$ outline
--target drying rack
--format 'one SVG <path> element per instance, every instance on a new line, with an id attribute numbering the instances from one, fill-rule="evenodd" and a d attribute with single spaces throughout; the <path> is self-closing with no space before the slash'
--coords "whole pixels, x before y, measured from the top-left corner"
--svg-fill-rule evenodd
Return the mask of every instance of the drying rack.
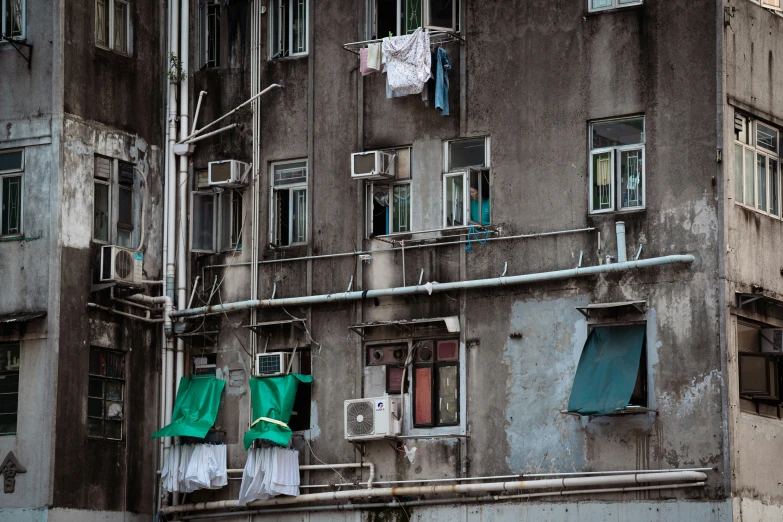
<path id="1" fill-rule="evenodd" d="M 460 36 L 459 33 L 455 33 L 444 31 L 430 31 L 430 45 L 439 45 L 457 42 L 465 42 L 464 37 Z M 383 42 L 383 38 L 357 42 L 347 43 L 343 45 L 344 49 L 358 55 L 360 50 L 370 44 Z"/>

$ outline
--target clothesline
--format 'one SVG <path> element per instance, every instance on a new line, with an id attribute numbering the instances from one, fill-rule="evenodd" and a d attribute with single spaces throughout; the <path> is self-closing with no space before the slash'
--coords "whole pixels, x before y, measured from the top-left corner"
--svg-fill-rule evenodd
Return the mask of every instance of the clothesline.
<path id="1" fill-rule="evenodd" d="M 438 45 L 464 41 L 464 38 L 457 33 L 452 33 L 441 31 L 430 31 L 430 45 Z M 370 44 L 377 43 L 382 43 L 383 38 L 368 40 L 364 41 L 347 43 L 343 45 L 343 48 L 348 51 L 358 55 L 360 50 Z"/>

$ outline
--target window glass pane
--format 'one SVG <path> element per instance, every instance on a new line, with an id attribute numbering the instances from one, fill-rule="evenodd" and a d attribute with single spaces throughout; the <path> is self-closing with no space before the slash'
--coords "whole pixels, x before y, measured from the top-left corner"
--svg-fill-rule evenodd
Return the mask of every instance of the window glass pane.
<path id="1" fill-rule="evenodd" d="M 102 183 L 94 183 L 94 194 L 95 198 L 94 205 L 94 220 L 93 229 L 94 239 L 109 242 L 109 185 Z"/>
<path id="2" fill-rule="evenodd" d="M 291 27 L 292 45 L 291 54 L 307 52 L 306 41 L 307 43 L 306 12 L 306 0 L 291 0 L 293 4 Z"/>
<path id="3" fill-rule="evenodd" d="M 103 418 L 114 420 L 121 420 L 123 417 L 123 408 L 121 402 L 105 401 L 105 417 Z"/>
<path id="4" fill-rule="evenodd" d="M 458 395 L 458 366 L 447 366 L 438 368 L 439 379 L 438 384 L 438 424 L 454 424 L 458 422 L 458 410 L 459 406 Z"/>
<path id="5" fill-rule="evenodd" d="M 767 385 L 767 361 L 765 357 L 740 354 L 740 394 L 753 394 L 764 395 L 768 394 Z"/>
<path id="6" fill-rule="evenodd" d="M 410 185 L 394 185 L 393 187 L 393 233 L 410 231 Z"/>
<path id="7" fill-rule="evenodd" d="M 17 371 L 13 373 L 0 374 L 0 394 L 11 393 L 18 393 L 19 375 Z"/>
<path id="8" fill-rule="evenodd" d="M 456 24 L 453 18 L 454 8 L 454 4 L 460 0 L 424 0 L 428 2 L 428 25 L 430 26 L 456 29 Z"/>
<path id="9" fill-rule="evenodd" d="M 470 175 L 470 185 L 469 189 L 470 201 L 469 222 L 486 226 L 490 224 L 491 211 L 490 194 L 489 171 L 484 170 L 480 171 L 475 170 L 471 170 Z"/>
<path id="10" fill-rule="evenodd" d="M 633 150 L 631 151 L 620 151 L 621 187 L 621 204 L 622 208 L 643 206 L 642 192 L 643 180 L 643 150 Z"/>
<path id="11" fill-rule="evenodd" d="M 743 166 L 744 162 L 743 155 L 744 147 L 735 144 L 734 159 L 734 179 L 735 201 L 742 204 L 744 201 L 744 193 Z"/>
<path id="12" fill-rule="evenodd" d="M 373 189 L 372 225 L 372 233 L 374 236 L 385 235 L 389 233 L 389 187 L 376 185 Z"/>
<path id="13" fill-rule="evenodd" d="M 419 367 L 414 369 L 415 389 L 415 408 L 414 425 L 428 424 L 432 424 L 433 420 L 432 413 L 432 367 Z"/>
<path id="14" fill-rule="evenodd" d="M 101 418 L 103 415 L 103 400 L 95 398 L 88 398 L 88 409 L 87 413 L 88 417 L 92 417 Z"/>
<path id="15" fill-rule="evenodd" d="M 231 248 L 241 248 L 244 220 L 242 195 L 237 192 L 232 192 L 231 232 Z"/>
<path id="16" fill-rule="evenodd" d="M 422 0 L 403 0 L 403 32 L 406 34 L 411 34 L 418 28 L 422 26 Z"/>
<path id="17" fill-rule="evenodd" d="M 302 189 L 300 190 L 294 190 L 292 196 L 292 218 L 291 243 L 301 243 L 306 242 L 307 210 L 307 205 L 306 190 Z"/>
<path id="18" fill-rule="evenodd" d="M 17 427 L 17 414 L 4 414 L 0 416 L 0 434 L 5 435 L 15 434 Z"/>
<path id="19" fill-rule="evenodd" d="M 592 149 L 617 146 L 640 144 L 644 143 L 644 118 L 631 118 L 629 119 L 592 123 Z"/>
<path id="20" fill-rule="evenodd" d="M 114 5 L 114 50 L 123 53 L 127 53 L 127 46 L 128 4 L 115 0 Z"/>
<path id="21" fill-rule="evenodd" d="M 290 190 L 275 190 L 275 204 L 273 217 L 275 228 L 274 240 L 277 245 L 286 246 L 290 244 L 290 234 L 289 220 L 290 202 Z"/>
<path id="22" fill-rule="evenodd" d="M 770 158 L 769 161 L 769 174 L 770 208 L 770 212 L 776 216 L 780 214 L 779 198 L 780 196 L 778 160 Z"/>
<path id="23" fill-rule="evenodd" d="M 123 397 L 122 393 L 123 389 L 123 383 L 117 382 L 108 381 L 106 384 L 106 398 L 110 400 L 121 400 Z"/>
<path id="24" fill-rule="evenodd" d="M 0 414 L 13 414 L 17 412 L 18 393 L 12 393 L 10 394 L 0 394 Z"/>
<path id="25" fill-rule="evenodd" d="M 737 323 L 737 339 L 738 349 L 742 351 L 760 352 L 760 340 L 759 329 L 745 325 L 741 323 Z"/>
<path id="26" fill-rule="evenodd" d="M 757 123 L 757 145 L 759 148 L 763 148 L 771 152 L 776 153 L 778 149 L 778 138 L 776 130 L 761 123 Z"/>
<path id="27" fill-rule="evenodd" d="M 200 68 L 208 67 L 207 49 L 209 48 L 209 39 L 207 27 L 208 22 L 207 21 L 209 5 L 201 5 L 199 8 L 199 64 Z"/>
<path id="28" fill-rule="evenodd" d="M 445 203 L 446 221 L 445 226 L 449 227 L 465 225 L 464 220 L 464 177 L 460 175 L 458 176 L 450 176 L 446 178 Z"/>
<path id="29" fill-rule="evenodd" d="M 215 197 L 211 194 L 194 194 L 193 201 L 193 229 L 192 248 L 197 250 L 214 251 L 214 239 Z"/>
<path id="30" fill-rule="evenodd" d="M 280 35 L 281 25 L 280 21 L 281 15 L 281 2 L 285 3 L 285 0 L 270 0 L 269 6 L 270 14 L 270 29 L 271 51 L 271 57 L 277 57 L 281 51 L 280 44 Z"/>
<path id="31" fill-rule="evenodd" d="M 397 155 L 397 165 L 396 167 L 397 179 L 402 180 L 410 179 L 411 175 L 410 168 L 410 148 L 404 148 L 396 151 Z"/>
<path id="32" fill-rule="evenodd" d="M 478 139 L 462 140 L 449 143 L 449 170 L 467 167 L 480 167 L 485 166 L 485 147 L 486 141 L 483 137 Z"/>
<path id="33" fill-rule="evenodd" d="M 0 345 L 0 372 L 19 372 L 20 356 L 20 347 L 19 343 L 4 343 Z"/>
<path id="34" fill-rule="evenodd" d="M 202 60 L 202 66 L 209 67 L 219 67 L 219 61 L 220 23 L 220 5 L 207 5 L 202 11 L 202 17 L 204 17 L 202 31 L 202 46 L 201 50 Z"/>
<path id="35" fill-rule="evenodd" d="M 105 376 L 113 378 L 118 378 L 120 379 L 124 378 L 124 358 L 122 354 L 107 351 L 103 353 L 105 364 Z"/>
<path id="36" fill-rule="evenodd" d="M 767 199 L 767 171 L 766 167 L 767 163 L 767 157 L 758 153 L 757 158 L 757 170 L 758 196 L 757 205 L 759 210 L 766 211 Z"/>
<path id="37" fill-rule="evenodd" d="M 133 191 L 132 187 L 124 186 L 119 186 L 118 195 L 118 225 L 123 225 L 132 228 L 134 223 L 133 214 Z"/>
<path id="38" fill-rule="evenodd" d="M 122 421 L 114 421 L 106 420 L 105 423 L 105 436 L 107 439 L 120 440 L 122 439 Z"/>
<path id="39" fill-rule="evenodd" d="M 611 166 L 612 155 L 609 151 L 592 155 L 592 181 L 593 185 L 592 190 L 592 210 L 604 210 L 613 208 L 612 201 L 612 164 Z"/>
<path id="40" fill-rule="evenodd" d="M 20 151 L 16 151 L 4 153 L 0 153 L 0 171 L 8 171 L 21 170 L 23 165 L 23 151 L 19 150 Z"/>
<path id="41" fill-rule="evenodd" d="M 132 246 L 132 233 L 127 230 L 118 230 L 117 235 L 117 244 L 122 247 L 131 248 Z"/>
<path id="42" fill-rule="evenodd" d="M 295 163 L 290 163 L 274 166 L 273 185 L 277 186 L 303 183 L 307 183 L 307 175 L 306 162 L 293 162 Z"/>
<path id="43" fill-rule="evenodd" d="M 88 393 L 88 397 L 103 398 L 103 388 L 104 382 L 100 379 L 90 379 L 89 382 Z"/>
<path id="44" fill-rule="evenodd" d="M 87 420 L 87 435 L 93 437 L 103 437 L 103 422 L 101 419 L 89 418 Z"/>
<path id="45" fill-rule="evenodd" d="M 751 151 L 746 151 L 745 156 L 745 204 L 751 206 L 755 206 L 755 193 L 754 170 L 754 155 Z"/>
<path id="46" fill-rule="evenodd" d="M 112 166 L 112 160 L 105 158 L 96 156 L 94 163 L 94 177 L 102 179 L 109 180 L 111 176 Z"/>
<path id="47" fill-rule="evenodd" d="M 22 195 L 22 176 L 8 176 L 2 179 L 2 211 L 0 214 L 0 221 L 2 225 L 1 235 L 12 235 L 21 233 L 21 217 Z"/>
<path id="48" fill-rule="evenodd" d="M 591 8 L 594 9 L 604 8 L 611 7 L 612 3 L 612 0 L 590 0 L 591 2 Z"/>
<path id="49" fill-rule="evenodd" d="M 97 45 L 108 46 L 108 35 L 109 29 L 108 29 L 107 2 L 109 0 L 96 0 L 96 19 L 95 36 Z"/>
<path id="50" fill-rule="evenodd" d="M 448 341 L 438 341 L 437 346 L 437 361 L 457 361 L 459 356 L 458 343 L 456 340 L 450 340 Z"/>

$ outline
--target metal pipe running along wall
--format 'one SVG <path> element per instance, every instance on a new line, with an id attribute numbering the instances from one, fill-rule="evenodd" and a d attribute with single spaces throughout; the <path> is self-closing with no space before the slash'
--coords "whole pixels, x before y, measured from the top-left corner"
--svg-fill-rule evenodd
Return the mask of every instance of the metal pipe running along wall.
<path id="1" fill-rule="evenodd" d="M 297 306 L 368 299 L 379 297 L 386 297 L 439 292 L 467 289 L 487 288 L 536 282 L 568 279 L 617 272 L 622 272 L 656 266 L 678 264 L 692 264 L 696 258 L 690 254 L 683 254 L 617 263 L 522 275 L 463 281 L 447 283 L 430 282 L 420 285 L 309 296 L 288 298 L 243 301 L 182 310 L 170 313 L 172 318 L 182 318 L 232 312 L 261 307 L 274 307 Z"/>
<path id="2" fill-rule="evenodd" d="M 637 485 L 647 483 L 655 483 L 698 482 L 706 480 L 707 476 L 702 472 L 679 471 L 663 473 L 637 473 L 624 475 L 563 478 L 539 480 L 432 486 L 420 486 L 389 488 L 379 488 L 337 491 L 302 495 L 295 497 L 281 497 L 247 503 L 247 507 L 277 506 L 315 502 L 365 498 L 476 493 L 544 489 L 561 489 L 573 487 Z M 236 508 L 240 506 L 237 500 L 227 500 L 201 503 L 185 504 L 163 508 L 160 512 L 166 515 L 185 512 Z"/>

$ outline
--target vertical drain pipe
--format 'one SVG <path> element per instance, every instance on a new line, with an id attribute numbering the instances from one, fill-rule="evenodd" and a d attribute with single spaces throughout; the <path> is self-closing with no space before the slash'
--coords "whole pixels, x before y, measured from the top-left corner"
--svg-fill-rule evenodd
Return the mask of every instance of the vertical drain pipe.
<path id="1" fill-rule="evenodd" d="M 616 224 L 617 257 L 617 263 L 623 263 L 627 261 L 627 253 L 625 231 L 625 223 L 622 221 L 618 221 Z"/>

